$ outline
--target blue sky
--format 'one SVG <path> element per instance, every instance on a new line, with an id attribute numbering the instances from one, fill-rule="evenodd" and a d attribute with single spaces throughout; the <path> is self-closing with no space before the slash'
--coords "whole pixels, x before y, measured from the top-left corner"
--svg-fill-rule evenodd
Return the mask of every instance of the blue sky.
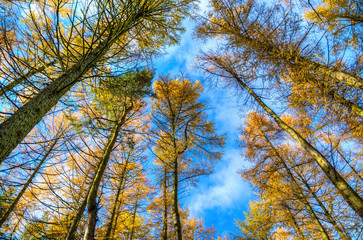
<path id="1" fill-rule="evenodd" d="M 233 93 L 227 89 L 212 89 L 205 86 L 205 91 L 202 97 L 208 103 L 211 109 L 208 111 L 209 119 L 215 123 L 218 134 L 226 134 L 227 140 L 223 151 L 224 155 L 221 162 L 216 165 L 214 169 L 214 173 L 208 176 L 201 177 L 197 186 L 190 191 L 189 194 L 181 199 L 184 205 L 188 207 L 192 215 L 196 215 L 199 218 L 203 218 L 207 227 L 214 226 L 218 235 L 224 235 L 236 231 L 235 220 L 243 218 L 243 213 L 246 209 L 249 201 L 253 199 L 254 195 L 247 182 L 244 182 L 237 172 L 240 169 L 247 164 L 240 155 L 240 151 L 237 145 L 238 135 L 238 129 L 242 121 L 240 112 L 237 106 L 237 99 L 233 98 Z M 199 80 L 203 82 L 203 73 L 193 67 L 197 54 L 202 50 L 207 50 L 215 47 L 218 43 L 213 40 L 203 42 L 193 37 L 194 23 L 187 19 L 184 23 L 186 31 L 182 36 L 180 44 L 166 48 L 166 54 L 154 61 L 156 69 L 156 76 L 160 74 L 165 75 L 170 74 L 171 77 L 177 76 L 182 72 L 191 80 Z M 200 6 L 201 11 L 206 10 L 207 6 L 208 0 L 201 0 Z"/>
<path id="2" fill-rule="evenodd" d="M 217 230 L 219 235 L 223 235 L 236 230 L 235 223 L 236 218 L 243 219 L 243 213 L 246 209 L 249 201 L 253 199 L 254 195 L 247 182 L 244 182 L 237 172 L 239 169 L 248 164 L 243 158 L 237 145 L 238 135 L 238 129 L 242 121 L 240 112 L 237 105 L 237 100 L 234 96 L 233 92 L 225 88 L 221 89 L 212 89 L 205 86 L 205 91 L 202 97 L 208 103 L 211 108 L 208 114 L 210 119 L 216 124 L 216 129 L 219 134 L 226 134 L 227 138 L 222 161 L 215 166 L 214 173 L 208 176 L 201 177 L 197 187 L 192 189 L 187 196 L 182 199 L 184 205 L 188 207 L 191 213 L 199 218 L 203 218 L 207 227 L 214 226 Z M 185 21 L 184 24 L 186 31 L 182 36 L 180 44 L 172 46 L 166 49 L 167 54 L 154 62 L 156 69 L 156 75 L 162 74 L 165 75 L 170 74 L 171 77 L 177 76 L 182 72 L 191 80 L 199 80 L 203 82 L 203 73 L 193 67 L 197 54 L 202 50 L 207 50 L 215 47 L 218 43 L 213 40 L 208 41 L 205 43 L 192 37 L 194 27 L 192 21 Z M 201 9 L 206 9 L 207 1 L 203 0 L 201 3 Z"/>

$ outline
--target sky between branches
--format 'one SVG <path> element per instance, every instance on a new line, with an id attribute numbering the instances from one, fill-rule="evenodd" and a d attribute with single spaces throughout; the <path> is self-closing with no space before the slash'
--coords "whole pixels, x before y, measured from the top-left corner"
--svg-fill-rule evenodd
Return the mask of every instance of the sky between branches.
<path id="1" fill-rule="evenodd" d="M 242 179 L 238 173 L 239 169 L 248 164 L 242 157 L 237 143 L 242 117 L 238 105 L 238 101 L 231 90 L 224 88 L 214 88 L 208 85 L 205 74 L 195 67 L 195 60 L 199 52 L 215 48 L 219 43 L 215 40 L 210 40 L 203 42 L 193 36 L 194 24 L 191 20 L 186 20 L 183 24 L 186 30 L 181 39 L 180 44 L 166 48 L 166 54 L 154 62 L 156 70 L 156 76 L 169 74 L 172 77 L 183 75 L 193 81 L 200 80 L 204 86 L 204 92 L 201 97 L 209 104 L 210 109 L 208 113 L 209 119 L 215 123 L 218 134 L 226 134 L 227 139 L 223 152 L 224 154 L 222 160 L 214 168 L 214 173 L 208 176 L 200 177 L 197 187 L 191 189 L 188 194 L 189 195 L 180 200 L 189 208 L 191 214 L 204 219 L 207 227 L 213 226 L 216 228 L 218 235 L 223 235 L 236 230 L 235 223 L 236 218 L 243 219 L 243 211 L 246 211 L 248 202 L 255 197 L 247 182 Z M 203 12 L 207 10 L 208 4 L 208 0 L 202 0 L 199 4 L 200 11 Z"/>

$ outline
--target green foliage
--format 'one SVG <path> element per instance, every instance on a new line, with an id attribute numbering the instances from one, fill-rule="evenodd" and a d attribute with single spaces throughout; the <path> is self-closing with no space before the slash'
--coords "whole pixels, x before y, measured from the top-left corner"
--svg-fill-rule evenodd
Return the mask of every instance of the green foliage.
<path id="1" fill-rule="evenodd" d="M 238 228 L 238 237 L 242 239 L 253 239 L 266 240 L 271 238 L 271 232 L 274 227 L 274 219 L 273 221 L 274 216 L 272 207 L 265 203 L 257 201 L 254 201 L 249 204 L 248 212 L 244 213 L 245 217 L 245 221 L 236 220 L 236 224 Z"/>
<path id="2" fill-rule="evenodd" d="M 131 69 L 127 71 L 121 75 L 117 76 L 109 76 L 100 81 L 100 85 L 92 89 L 93 92 L 95 92 L 95 100 L 98 104 L 98 108 L 105 110 L 108 114 L 112 114 L 118 111 L 114 108 L 122 107 L 126 104 L 130 103 L 151 94 L 151 82 L 154 76 L 154 72 L 145 68 L 143 69 Z"/>

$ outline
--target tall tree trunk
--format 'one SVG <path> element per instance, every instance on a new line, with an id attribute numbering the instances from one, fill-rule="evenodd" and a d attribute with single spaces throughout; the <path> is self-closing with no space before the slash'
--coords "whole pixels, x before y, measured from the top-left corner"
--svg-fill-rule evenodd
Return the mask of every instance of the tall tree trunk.
<path id="1" fill-rule="evenodd" d="M 207 24 L 211 28 L 201 29 L 201 36 L 215 36 L 220 35 L 225 36 L 230 39 L 230 46 L 238 48 L 242 47 L 253 49 L 264 64 L 270 64 L 278 66 L 284 65 L 287 68 L 292 68 L 300 70 L 305 69 L 311 73 L 311 75 L 316 75 L 320 74 L 324 76 L 328 79 L 325 84 L 332 86 L 342 83 L 356 89 L 363 90 L 363 78 L 351 74 L 338 69 L 334 69 L 318 62 L 308 57 L 304 57 L 298 47 L 295 48 L 282 42 L 272 42 L 265 34 L 272 30 L 262 26 L 266 23 L 262 23 L 261 29 L 251 29 L 248 27 L 249 23 L 248 16 L 250 12 L 240 13 L 231 1 L 221 1 L 213 1 L 219 3 L 218 10 L 222 16 L 220 19 L 209 19 Z M 345 106 L 356 114 L 362 117 L 363 113 L 361 107 L 354 103 L 346 100 L 335 91 L 334 92 L 335 98 L 333 98 L 336 102 Z M 312 82 L 319 82 L 320 78 L 316 78 Z"/>
<path id="2" fill-rule="evenodd" d="M 256 93 L 245 84 L 237 74 L 237 73 L 232 70 L 230 66 L 227 66 L 222 63 L 224 68 L 236 81 L 240 85 L 242 89 L 246 89 L 249 93 L 266 112 L 275 120 L 279 127 L 287 133 L 294 139 L 298 142 L 300 146 L 306 150 L 313 158 L 318 164 L 326 175 L 337 189 L 340 194 L 342 195 L 345 200 L 358 215 L 363 219 L 363 200 L 358 194 L 346 181 L 330 163 L 323 155 L 308 142 L 298 133 L 292 128 L 283 121 L 281 119 L 275 112 L 266 105 Z"/>
<path id="3" fill-rule="evenodd" d="M 135 224 L 137 211 L 138 205 L 138 201 L 139 195 L 138 197 L 138 193 L 137 191 L 137 196 L 135 202 L 133 214 L 132 225 L 130 236 L 130 240 L 132 240 L 134 235 L 135 229 Z"/>
<path id="4" fill-rule="evenodd" d="M 90 192 L 87 199 L 87 210 L 88 214 L 86 231 L 84 236 L 84 240 L 92 240 L 94 239 L 98 208 L 97 203 L 97 195 L 98 189 L 104 173 L 106 169 L 108 162 L 114 146 L 116 142 L 119 132 L 126 120 L 127 114 L 132 110 L 133 106 L 132 104 L 131 106 L 124 110 L 123 116 L 122 116 L 120 121 L 116 124 L 109 138 L 102 157 L 93 182 L 90 189 Z"/>
<path id="5" fill-rule="evenodd" d="M 344 106 L 351 112 L 352 112 L 357 115 L 363 118 L 363 109 L 357 104 L 351 101 L 344 98 L 344 97 L 332 90 L 329 94 L 330 98 Z"/>
<path id="6" fill-rule="evenodd" d="M 349 86 L 360 90 L 363 90 L 363 79 L 359 77 L 352 76 L 352 75 L 339 70 L 335 70 L 320 64 L 314 62 L 310 62 L 312 66 L 314 66 L 318 72 L 328 76 L 338 82 L 344 83 Z"/>
<path id="7" fill-rule="evenodd" d="M 113 236 L 115 235 L 115 231 L 117 227 L 118 223 L 118 221 L 120 214 L 116 214 L 116 215 L 112 229 L 111 235 Z M 123 183 L 125 184 L 123 185 L 121 194 L 122 196 L 124 192 L 126 187 L 126 182 Z M 122 201 L 119 201 L 119 203 L 117 207 L 117 209 L 120 209 L 123 203 Z M 128 179 L 126 177 L 125 181 Z"/>
<path id="8" fill-rule="evenodd" d="M 81 220 L 87 205 L 87 202 L 88 196 L 90 192 L 91 187 L 94 180 L 94 178 L 93 178 L 89 188 L 81 204 L 78 208 L 74 217 L 72 221 L 72 223 L 68 231 L 66 238 L 66 240 L 73 240 L 75 239 L 75 235 L 78 228 L 79 223 Z"/>
<path id="9" fill-rule="evenodd" d="M 320 199 L 312 189 L 308 183 L 302 175 L 298 170 L 295 170 L 295 172 L 308 190 L 309 193 L 312 194 L 312 195 L 317 202 L 320 207 L 323 211 L 325 216 L 330 222 L 339 235 L 341 240 L 348 240 L 352 239 L 350 237 L 345 235 L 343 231 L 333 217 L 326 208 Z"/>
<path id="10" fill-rule="evenodd" d="M 167 166 L 165 162 L 164 164 L 164 169 L 163 194 L 163 221 L 162 236 L 162 240 L 167 240 L 168 224 L 168 213 L 167 194 L 167 183 L 168 175 Z"/>
<path id="11" fill-rule="evenodd" d="M 104 152 L 104 154 L 100 162 L 99 168 L 98 168 L 93 182 L 90 188 L 90 192 L 87 198 L 87 210 L 88 214 L 86 231 L 84 236 L 84 240 L 92 240 L 94 239 L 98 208 L 97 203 L 97 194 L 100 183 L 107 166 L 110 155 L 115 144 L 117 139 L 118 133 L 121 127 L 121 124 L 117 124 L 114 128 L 112 134 L 111 134 Z"/>
<path id="12" fill-rule="evenodd" d="M 302 56 L 298 53 L 290 52 L 283 49 L 285 47 L 281 43 L 282 47 L 271 44 L 252 37 L 247 32 L 245 29 L 239 29 L 238 26 L 232 34 L 235 35 L 237 39 L 240 38 L 245 45 L 259 52 L 267 54 L 266 58 L 274 59 L 280 62 L 284 61 L 286 65 L 292 66 L 296 68 L 301 68 L 305 67 L 309 70 L 314 71 L 323 75 L 327 76 L 333 80 L 332 82 L 343 83 L 351 87 L 356 89 L 363 90 L 363 79 L 360 77 L 352 75 L 343 71 L 331 68 Z M 237 46 L 242 45 L 237 42 Z"/>
<path id="13" fill-rule="evenodd" d="M 38 164 L 29 178 L 21 190 L 17 195 L 15 199 L 14 199 L 12 203 L 6 211 L 1 217 L 0 222 L 0 228 L 5 223 L 9 216 L 12 212 L 27 189 L 35 177 L 45 161 L 49 155 L 53 150 L 60 138 L 63 136 L 64 132 L 62 131 L 56 137 L 54 141 L 46 153 Z"/>
<path id="14" fill-rule="evenodd" d="M 319 218 L 312 207 L 299 184 L 296 180 L 285 161 L 278 152 L 277 150 L 270 141 L 266 135 L 264 135 L 265 138 L 268 143 L 272 149 L 275 153 L 280 162 L 282 163 L 284 167 L 294 186 L 297 190 L 299 198 L 305 206 L 313 220 L 315 224 L 319 230 L 323 239 L 327 240 L 331 240 L 325 228 L 322 224 Z"/>
<path id="15" fill-rule="evenodd" d="M 129 153 L 126 160 L 121 174 L 121 178 L 118 186 L 115 200 L 113 206 L 110 219 L 108 224 L 106 233 L 105 238 L 106 240 L 111 239 L 113 239 L 113 236 L 111 236 L 112 233 L 116 215 L 118 210 L 118 206 L 119 199 L 121 195 L 123 186 L 125 181 L 125 178 L 127 167 L 131 153 Z"/>
<path id="16" fill-rule="evenodd" d="M 179 212 L 178 205 L 178 158 L 179 157 L 175 156 L 172 163 L 173 165 L 173 174 L 172 172 L 173 177 L 173 181 L 172 200 L 172 205 L 173 217 L 174 225 L 176 236 L 176 240 L 182 240 L 182 230 Z"/>
<path id="17" fill-rule="evenodd" d="M 120 216 L 120 214 L 116 214 L 116 215 L 112 229 L 111 234 L 111 236 L 114 236 L 115 234 L 116 229 L 118 224 L 118 220 Z M 121 202 L 123 201 L 120 201 L 117 207 L 117 209 L 120 209 L 123 203 Z M 124 186 L 121 194 L 123 194 L 123 193 L 125 189 L 125 184 Z"/>
<path id="18" fill-rule="evenodd" d="M 33 98 L 20 108 L 10 117 L 0 125 L 0 164 L 17 146 L 36 125 L 51 108 L 55 106 L 61 97 L 71 89 L 77 82 L 81 81 L 84 74 L 86 73 L 99 62 L 117 40 L 121 36 L 140 23 L 140 22 L 144 17 L 148 17 L 154 10 L 150 7 L 146 6 L 146 0 L 145 5 L 141 6 L 139 10 L 131 14 L 125 21 L 119 22 L 117 26 L 110 31 L 110 35 L 91 51 L 86 54 L 86 55 L 59 77 L 42 90 Z"/>
<path id="19" fill-rule="evenodd" d="M 52 66 L 57 62 L 54 60 L 46 64 L 39 68 L 30 70 L 26 74 L 19 77 L 15 79 L 11 82 L 9 83 L 5 86 L 0 89 L 0 97 L 8 92 L 18 85 L 25 81 L 36 74 L 42 72 L 48 67 Z"/>

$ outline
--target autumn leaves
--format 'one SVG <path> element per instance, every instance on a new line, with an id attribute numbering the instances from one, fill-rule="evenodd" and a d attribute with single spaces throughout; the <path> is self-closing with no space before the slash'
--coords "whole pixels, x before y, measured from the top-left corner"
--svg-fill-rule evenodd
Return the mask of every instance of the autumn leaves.
<path id="1" fill-rule="evenodd" d="M 214 162 L 220 160 L 222 154 L 219 150 L 224 144 L 224 138 L 215 134 L 214 123 L 207 121 L 205 110 L 207 106 L 199 101 L 202 88 L 199 82 L 193 83 L 185 79 L 181 80 L 177 79 L 171 81 L 168 77 L 164 77 L 154 83 L 154 89 L 157 100 L 152 103 L 152 125 L 156 127 L 152 129 L 152 136 L 155 146 L 153 151 L 156 157 L 156 163 L 159 167 L 161 183 L 163 181 L 163 200 L 166 207 L 170 195 L 171 199 L 172 211 L 175 233 L 175 239 L 183 239 L 184 232 L 179 211 L 179 182 L 184 181 L 195 181 L 196 177 L 209 174 Z M 164 211 L 162 239 L 169 239 L 167 233 L 167 217 L 168 211 L 165 207 Z M 171 195 L 167 187 L 168 183 L 172 184 Z M 167 179 L 169 174 L 171 174 L 171 180 Z"/>
<path id="2" fill-rule="evenodd" d="M 360 20 L 353 17 L 357 11 L 361 13 L 360 1 L 325 1 L 315 9 L 309 1 L 291 1 L 286 5 L 266 5 L 253 1 L 224 0 L 211 2 L 213 8 L 207 17 L 199 17 L 198 37 L 217 37 L 223 39 L 221 46 L 216 51 L 204 53 L 200 56 L 200 66 L 218 81 L 223 81 L 227 86 L 240 90 L 265 114 L 250 113 L 242 135 L 246 156 L 253 161 L 253 166 L 249 171 L 243 172 L 243 176 L 251 181 L 260 192 L 261 202 L 251 203 L 251 208 L 246 221 L 239 224 L 242 230 L 241 236 L 259 239 L 281 238 L 285 240 L 289 236 L 300 238 L 319 236 L 325 239 L 339 238 L 349 239 L 356 234 L 357 228 L 350 232 L 345 231 L 343 226 L 349 223 L 340 219 L 343 213 L 326 208 L 327 201 L 332 204 L 334 197 L 332 191 L 336 191 L 353 211 L 353 215 L 363 217 L 363 203 L 360 180 L 359 187 L 356 183 L 360 176 L 351 164 L 348 170 L 344 167 L 355 158 L 346 159 L 338 148 L 354 156 L 361 157 L 361 151 L 350 151 L 346 148 L 351 144 L 358 147 L 362 142 L 362 114 L 361 70 L 356 68 L 361 60 L 353 61 L 343 55 L 344 51 L 360 60 L 362 52 L 356 49 L 356 41 L 362 42 L 362 38 L 355 33 L 362 30 Z M 272 107 L 277 98 L 284 111 L 292 114 L 288 119 L 276 113 L 277 107 Z M 314 166 L 319 168 L 318 174 L 313 176 L 311 172 L 293 172 L 302 166 L 306 169 Z M 352 26 L 352 42 L 344 42 L 341 31 L 348 31 Z M 299 16 L 297 8 L 307 6 L 308 19 Z M 320 32 L 314 32 L 318 24 L 325 30 L 332 31 L 332 35 Z M 326 183 L 330 181 L 323 195 L 319 184 Z M 326 44 L 315 38 L 320 34 L 328 40 Z M 269 212 L 277 214 L 276 218 L 270 219 Z M 313 201 L 318 206 L 316 211 L 309 201 Z M 281 148 L 288 145 L 294 145 L 291 150 Z M 314 224 L 310 230 L 304 229 L 308 224 Z M 302 210 L 306 216 L 296 217 Z M 291 184 L 292 190 L 287 190 L 287 184 Z M 319 210 L 323 213 L 321 217 L 315 212 Z M 323 219 L 329 222 L 328 226 L 323 223 Z M 304 204 L 300 208 L 295 204 Z M 264 226 L 266 220 L 270 225 Z"/>
<path id="3" fill-rule="evenodd" d="M 34 1 L 30 4 L 1 3 L 1 10 L 10 12 L 1 18 L 1 102 L 0 149 L 1 177 L 0 224 L 6 237 L 88 239 L 100 237 L 108 239 L 163 238 L 213 238 L 214 230 L 203 226 L 203 221 L 188 216 L 188 210 L 180 205 L 181 188 L 196 181 L 198 176 L 210 174 L 216 161 L 220 160 L 225 138 L 216 134 L 215 125 L 206 117 L 206 105 L 200 101 L 202 85 L 182 78 L 160 77 L 152 84 L 154 73 L 151 59 L 159 54 L 164 47 L 178 42 L 182 30 L 181 21 L 190 14 L 193 0 L 135 0 L 109 1 L 95 0 L 91 1 Z M 324 1 L 314 6 L 310 1 L 284 1 L 280 4 L 264 4 L 251 0 L 211 0 L 209 13 L 195 16 L 197 37 L 204 39 L 217 38 L 222 40 L 217 49 L 199 54 L 197 66 L 218 83 L 222 83 L 234 90 L 246 101 L 247 116 L 241 131 L 243 156 L 252 162 L 252 167 L 241 171 L 242 176 L 252 183 L 260 198 L 251 204 L 245 221 L 239 222 L 241 238 L 265 239 L 358 238 L 363 215 L 361 146 L 363 142 L 362 69 L 362 6 L 360 1 Z M 19 21 L 15 16 L 16 12 L 21 13 Z"/>

